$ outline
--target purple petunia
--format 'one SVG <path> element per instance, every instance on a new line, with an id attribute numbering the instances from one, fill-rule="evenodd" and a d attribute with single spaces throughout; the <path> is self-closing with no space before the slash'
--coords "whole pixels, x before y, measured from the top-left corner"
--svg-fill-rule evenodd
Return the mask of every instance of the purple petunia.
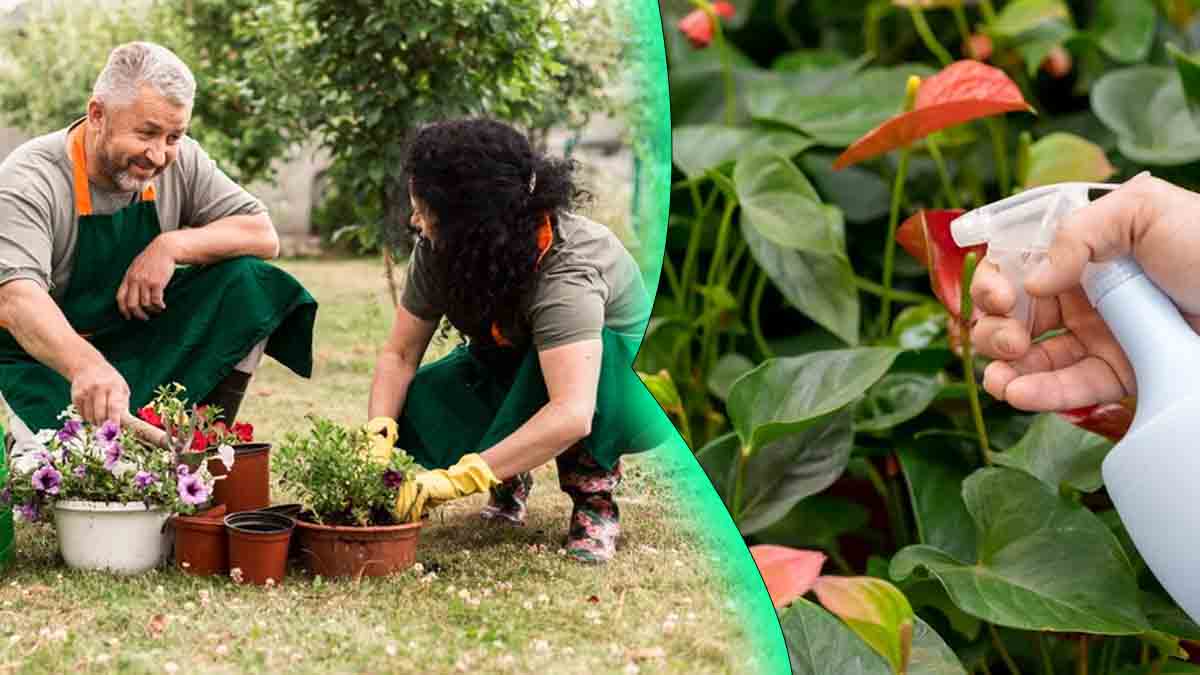
<path id="1" fill-rule="evenodd" d="M 61 483 L 61 473 L 52 467 L 47 465 L 34 472 L 32 479 L 32 484 L 37 491 L 46 493 L 52 495 L 58 494 Z"/>
<path id="2" fill-rule="evenodd" d="M 95 437 L 96 441 L 102 445 L 107 445 L 115 442 L 119 436 L 120 430 L 118 424 L 108 419 L 96 432 Z"/>
<path id="3" fill-rule="evenodd" d="M 12 498 L 12 493 L 10 487 L 5 487 L 0 493 L 0 504 L 7 505 L 11 504 Z"/>
<path id="4" fill-rule="evenodd" d="M 78 465 L 73 469 L 73 473 L 76 477 L 80 478 L 84 478 L 87 473 L 86 467 L 82 465 Z"/>
<path id="5" fill-rule="evenodd" d="M 57 439 L 61 442 L 65 443 L 80 437 L 83 427 L 80 421 L 71 419 L 67 421 L 57 434 Z"/>
<path id="6" fill-rule="evenodd" d="M 209 498 L 210 490 L 198 476 L 192 475 L 186 475 L 179 480 L 178 485 L 178 492 L 181 499 L 184 503 L 191 505 L 197 505 L 202 504 Z"/>
<path id="7" fill-rule="evenodd" d="M 111 442 L 105 449 L 105 456 L 104 465 L 109 471 L 113 471 L 117 463 L 122 459 L 123 453 L 123 449 L 119 443 L 115 442 Z"/>
<path id="8" fill-rule="evenodd" d="M 383 475 L 383 480 L 386 487 L 393 489 L 400 487 L 404 480 L 404 476 L 401 472 L 391 469 L 387 469 Z"/>
<path id="9" fill-rule="evenodd" d="M 20 504 L 16 510 L 17 514 L 26 522 L 36 522 L 40 516 L 40 511 L 36 503 Z"/>
<path id="10" fill-rule="evenodd" d="M 140 489 L 146 489 L 152 484 L 158 481 L 158 477 L 148 471 L 140 470 L 135 474 L 134 481 L 135 485 Z"/>
<path id="11" fill-rule="evenodd" d="M 190 470 L 186 464 L 179 464 L 176 469 L 176 476 L 182 478 L 187 476 L 190 474 Z"/>

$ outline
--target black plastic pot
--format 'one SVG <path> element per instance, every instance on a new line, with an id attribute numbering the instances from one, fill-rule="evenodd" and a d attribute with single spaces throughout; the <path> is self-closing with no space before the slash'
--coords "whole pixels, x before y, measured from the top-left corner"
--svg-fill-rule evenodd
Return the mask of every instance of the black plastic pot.
<path id="1" fill-rule="evenodd" d="M 250 511 L 231 514 L 224 518 L 229 544 L 229 570 L 239 569 L 241 581 L 262 585 L 271 582 L 277 584 L 281 583 L 286 573 L 288 555 L 292 532 L 295 525 L 295 520 L 281 514 Z"/>

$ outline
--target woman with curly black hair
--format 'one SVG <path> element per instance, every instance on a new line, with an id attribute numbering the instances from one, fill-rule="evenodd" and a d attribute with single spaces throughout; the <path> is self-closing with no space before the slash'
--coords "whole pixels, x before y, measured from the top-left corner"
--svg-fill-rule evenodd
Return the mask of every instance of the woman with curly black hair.
<path id="1" fill-rule="evenodd" d="M 398 445 L 429 469 L 402 487 L 396 508 L 401 517 L 417 521 L 427 508 L 488 489 L 491 498 L 481 515 L 492 522 L 524 524 L 532 469 L 555 458 L 561 487 L 575 504 L 565 550 L 580 561 L 601 562 L 612 558 L 619 529 L 617 507 L 611 496 L 621 478 L 620 455 L 652 447 L 663 439 L 665 418 L 630 367 L 649 317 L 650 301 L 635 261 L 609 229 L 572 212 L 581 196 L 573 181 L 573 163 L 538 155 L 525 137 L 507 124 L 485 119 L 441 121 L 418 130 L 404 158 L 417 241 L 389 340 L 378 357 L 369 406 L 370 430 L 380 435 L 384 453 Z M 469 340 L 445 357 L 418 369 L 422 357 L 443 316 Z"/>

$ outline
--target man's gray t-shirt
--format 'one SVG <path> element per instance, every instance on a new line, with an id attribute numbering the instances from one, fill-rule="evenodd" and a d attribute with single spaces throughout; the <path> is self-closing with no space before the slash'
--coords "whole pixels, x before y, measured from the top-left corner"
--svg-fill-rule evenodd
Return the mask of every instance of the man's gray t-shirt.
<path id="1" fill-rule="evenodd" d="M 68 132 L 79 124 L 81 119 L 65 129 L 30 140 L 13 151 L 0 165 L 0 285 L 15 279 L 31 279 L 47 289 L 56 300 L 61 300 L 68 286 L 78 237 L 78 220 L 73 193 L 73 172 L 67 144 Z M 267 211 L 261 202 L 228 177 L 192 138 L 185 136 L 180 139 L 177 158 L 163 173 L 152 181 L 156 192 L 156 209 L 163 232 L 191 226 L 202 226 L 227 216 L 259 213 Z M 109 215 L 127 206 L 139 195 L 135 192 L 112 192 L 89 184 L 94 215 Z"/>
<path id="2" fill-rule="evenodd" d="M 559 218 L 554 241 L 540 264 L 538 279 L 532 292 L 521 305 L 529 335 L 504 336 L 516 344 L 529 337 L 539 351 L 588 339 L 599 339 L 603 328 L 640 338 L 648 321 L 651 303 L 636 262 L 613 232 L 605 226 L 578 215 L 567 213 Z M 401 302 L 408 311 L 423 320 L 436 321 L 444 315 L 444 294 L 430 268 L 427 245 L 417 245 L 410 260 Z"/>

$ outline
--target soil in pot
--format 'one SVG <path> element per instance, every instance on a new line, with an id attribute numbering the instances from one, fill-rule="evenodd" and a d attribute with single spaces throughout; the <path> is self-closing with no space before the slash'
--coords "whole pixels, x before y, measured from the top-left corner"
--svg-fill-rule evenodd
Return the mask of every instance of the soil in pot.
<path id="1" fill-rule="evenodd" d="M 295 523 L 292 519 L 279 514 L 258 512 L 242 512 L 225 516 L 224 521 L 228 537 L 230 574 L 238 581 L 261 585 L 269 583 L 280 584 L 285 576 L 290 541 Z"/>
<path id="2" fill-rule="evenodd" d="M 172 520 L 175 531 L 175 561 L 178 568 L 185 573 L 196 575 L 224 574 L 228 572 L 228 539 L 225 529 L 224 517 L 226 513 L 226 505 L 221 505 L 190 516 L 177 516 Z"/>
<path id="3" fill-rule="evenodd" d="M 302 561 L 309 572 L 328 578 L 343 577 L 384 576 L 406 569 L 414 564 L 421 523 L 366 527 L 324 526 L 298 519 L 295 525 Z"/>
<path id="4" fill-rule="evenodd" d="M 164 560 L 169 549 L 164 526 L 169 514 L 162 508 L 148 508 L 143 502 L 112 503 L 65 500 L 55 503 L 55 524 L 61 553 L 68 566 L 78 569 L 106 570 L 121 574 L 137 574 L 156 567 Z"/>
<path id="5" fill-rule="evenodd" d="M 222 479 L 216 481 L 213 490 L 213 504 L 225 504 L 229 514 L 266 508 L 270 505 L 270 455 L 271 445 L 267 443 L 251 443 L 234 446 L 235 456 L 232 470 L 227 473 L 224 464 L 216 458 L 210 460 L 208 466 L 210 472 L 215 476 L 226 476 Z"/>

